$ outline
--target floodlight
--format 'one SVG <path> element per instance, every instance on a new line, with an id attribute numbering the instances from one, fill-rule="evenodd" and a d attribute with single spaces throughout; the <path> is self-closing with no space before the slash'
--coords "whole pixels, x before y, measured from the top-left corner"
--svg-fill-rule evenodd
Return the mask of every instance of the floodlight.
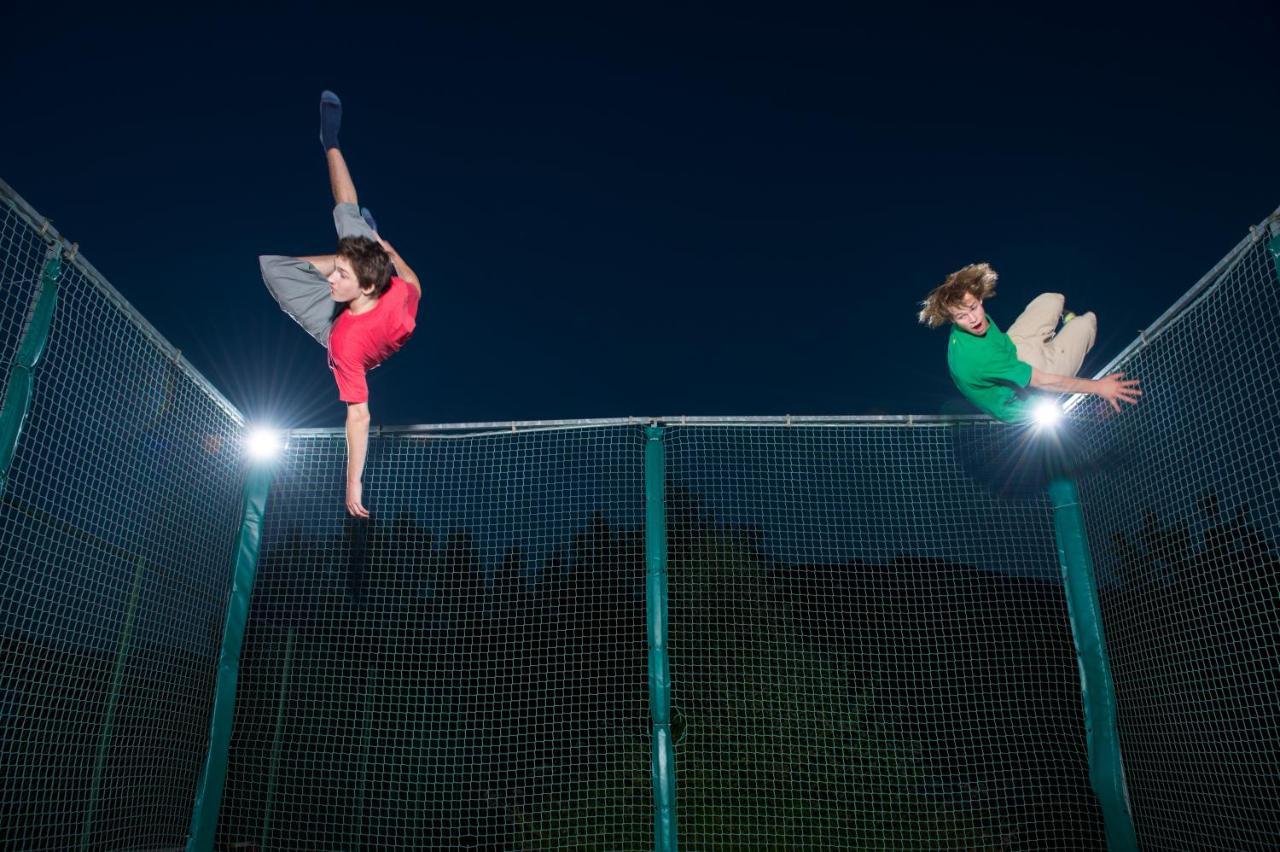
<path id="1" fill-rule="evenodd" d="M 251 429 L 245 443 L 247 452 L 251 458 L 260 461 L 268 460 L 278 456 L 285 446 L 279 431 L 265 427 L 257 427 Z"/>
<path id="2" fill-rule="evenodd" d="M 1032 410 L 1032 416 L 1034 421 L 1039 428 L 1051 428 L 1059 422 L 1063 415 L 1062 409 L 1056 401 L 1050 400 L 1042 400 L 1036 404 Z"/>

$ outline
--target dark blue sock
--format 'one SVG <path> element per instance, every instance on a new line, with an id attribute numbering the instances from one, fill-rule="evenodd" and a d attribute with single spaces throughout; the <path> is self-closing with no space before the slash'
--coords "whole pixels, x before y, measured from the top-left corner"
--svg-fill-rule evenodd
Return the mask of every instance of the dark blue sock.
<path id="1" fill-rule="evenodd" d="M 321 126 L 320 131 L 320 140 L 325 151 L 339 147 L 338 140 L 338 132 L 341 124 L 342 110 L 341 102 L 337 95 L 330 91 L 322 92 L 320 103 Z"/>

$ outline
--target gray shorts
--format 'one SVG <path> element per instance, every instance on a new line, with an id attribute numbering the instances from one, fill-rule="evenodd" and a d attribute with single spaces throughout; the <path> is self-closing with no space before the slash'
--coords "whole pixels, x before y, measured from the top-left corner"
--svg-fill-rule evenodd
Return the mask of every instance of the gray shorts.
<path id="1" fill-rule="evenodd" d="M 265 255 L 259 258 L 260 266 L 265 284 L 284 312 L 296 321 L 323 346 L 327 346 L 337 304 L 330 297 L 329 281 L 312 264 L 294 257 Z M 339 204 L 334 208 L 333 217 L 338 237 L 359 236 L 374 240 L 376 236 L 361 216 L 358 207 L 353 204 Z"/>

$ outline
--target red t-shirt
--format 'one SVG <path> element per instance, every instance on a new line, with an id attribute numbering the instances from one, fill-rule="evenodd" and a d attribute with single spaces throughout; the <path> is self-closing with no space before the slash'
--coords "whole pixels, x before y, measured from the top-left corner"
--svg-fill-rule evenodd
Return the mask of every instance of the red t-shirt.
<path id="1" fill-rule="evenodd" d="M 344 310 L 332 324 L 329 341 L 329 363 L 338 386 L 341 400 L 346 403 L 368 402 L 366 374 L 400 348 L 411 336 L 415 328 L 420 294 L 417 288 L 398 277 L 392 275 L 389 286 L 372 309 L 356 316 Z"/>

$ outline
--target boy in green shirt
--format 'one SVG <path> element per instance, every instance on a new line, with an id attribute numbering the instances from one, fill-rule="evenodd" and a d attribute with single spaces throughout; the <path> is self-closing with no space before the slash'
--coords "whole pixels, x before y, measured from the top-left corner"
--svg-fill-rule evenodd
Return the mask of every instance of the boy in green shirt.
<path id="1" fill-rule="evenodd" d="M 1004 422 L 1015 422 L 1027 418 L 1031 390 L 1091 394 L 1104 398 L 1117 412 L 1121 403 L 1136 404 L 1141 393 L 1138 379 L 1126 379 L 1120 371 L 1097 381 L 1075 377 L 1096 336 L 1096 317 L 1092 312 L 1077 316 L 1063 313 L 1064 296 L 1046 292 L 1032 301 L 1005 334 L 985 313 L 983 301 L 994 297 L 997 273 L 986 263 L 968 265 L 950 275 L 924 299 L 917 319 L 931 328 L 952 322 L 948 351 L 948 368 L 958 389 L 979 409 Z"/>

